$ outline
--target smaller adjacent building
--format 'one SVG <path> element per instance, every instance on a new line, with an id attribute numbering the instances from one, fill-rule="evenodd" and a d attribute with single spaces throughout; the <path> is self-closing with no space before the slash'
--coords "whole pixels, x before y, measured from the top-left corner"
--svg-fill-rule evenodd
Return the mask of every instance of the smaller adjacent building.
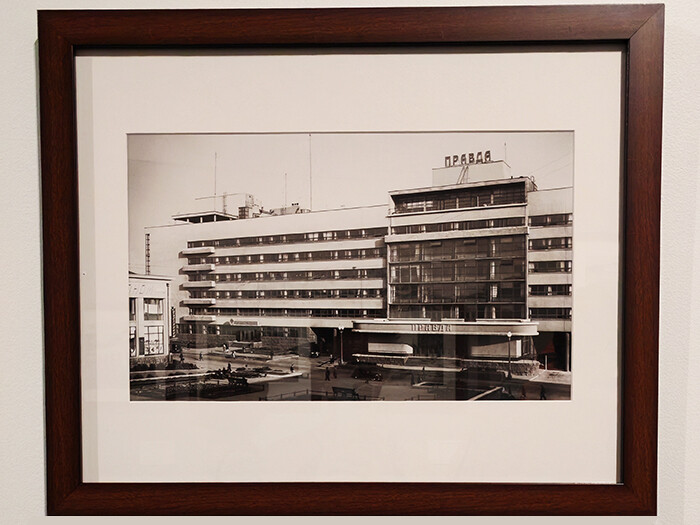
<path id="1" fill-rule="evenodd" d="M 148 364 L 167 361 L 169 352 L 170 326 L 170 278 L 152 275 L 140 275 L 129 272 L 129 300 L 130 360 L 132 364 Z"/>

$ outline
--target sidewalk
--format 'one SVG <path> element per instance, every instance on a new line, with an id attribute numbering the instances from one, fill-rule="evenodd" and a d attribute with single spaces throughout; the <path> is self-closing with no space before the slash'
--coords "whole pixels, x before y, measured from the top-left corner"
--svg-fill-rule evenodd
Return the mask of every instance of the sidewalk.
<path id="1" fill-rule="evenodd" d="M 529 380 L 530 382 L 556 384 L 571 385 L 572 373 L 558 370 L 543 370 L 538 374 Z"/>

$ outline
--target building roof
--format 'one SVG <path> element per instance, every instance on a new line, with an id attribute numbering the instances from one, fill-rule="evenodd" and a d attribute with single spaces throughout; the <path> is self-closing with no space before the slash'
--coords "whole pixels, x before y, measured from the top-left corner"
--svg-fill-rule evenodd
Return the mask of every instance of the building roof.
<path id="1" fill-rule="evenodd" d="M 164 276 L 149 274 L 140 274 L 130 271 L 129 272 L 129 279 L 151 280 L 158 281 L 171 281 L 174 279 L 171 277 Z"/>
<path id="2" fill-rule="evenodd" d="M 447 192 L 455 190 L 459 190 L 489 186 L 526 182 L 533 186 L 535 185 L 529 177 L 513 177 L 508 179 L 502 179 L 486 181 L 481 181 L 469 183 L 447 185 L 443 186 L 434 186 L 390 191 L 389 195 L 393 197 L 395 196 L 416 194 L 425 193 L 432 193 Z"/>
<path id="3" fill-rule="evenodd" d="M 233 215 L 215 210 L 198 212 L 191 213 L 179 214 L 172 216 L 173 220 L 178 221 L 194 223 L 209 222 L 215 222 L 237 220 L 238 216 Z"/>

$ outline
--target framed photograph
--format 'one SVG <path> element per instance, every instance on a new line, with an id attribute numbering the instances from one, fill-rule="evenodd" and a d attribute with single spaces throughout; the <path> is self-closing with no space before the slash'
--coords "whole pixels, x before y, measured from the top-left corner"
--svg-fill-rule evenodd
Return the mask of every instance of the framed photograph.
<path id="1" fill-rule="evenodd" d="M 663 5 L 282 10 L 40 11 L 39 34 L 45 305 L 48 514 L 655 514 L 656 508 L 657 357 Z"/>

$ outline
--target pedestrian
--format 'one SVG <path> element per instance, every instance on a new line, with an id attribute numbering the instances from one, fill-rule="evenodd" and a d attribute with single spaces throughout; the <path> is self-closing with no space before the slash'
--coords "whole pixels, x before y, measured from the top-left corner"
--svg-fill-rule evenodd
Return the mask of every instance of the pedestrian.
<path id="1" fill-rule="evenodd" d="M 325 371 L 325 381 L 330 381 L 330 368 L 326 368 Z"/>
<path id="2" fill-rule="evenodd" d="M 337 367 L 333 367 L 333 378 L 336 379 L 337 379 Z"/>
<path id="3" fill-rule="evenodd" d="M 232 366 L 230 362 L 229 361 L 227 368 L 229 373 L 230 372 L 232 371 Z"/>
<path id="4" fill-rule="evenodd" d="M 290 366 L 290 372 L 293 373 L 294 373 L 294 366 L 293 362 Z"/>
<path id="5" fill-rule="evenodd" d="M 181 363 L 184 363 L 185 359 L 184 354 L 184 352 L 181 352 L 180 359 Z"/>
<path id="6" fill-rule="evenodd" d="M 546 400 L 546 394 L 544 385 L 542 383 L 540 390 L 540 399 L 542 400 Z"/>
<path id="7" fill-rule="evenodd" d="M 203 355 L 201 351 L 199 353 L 199 360 L 202 361 L 203 359 Z"/>

